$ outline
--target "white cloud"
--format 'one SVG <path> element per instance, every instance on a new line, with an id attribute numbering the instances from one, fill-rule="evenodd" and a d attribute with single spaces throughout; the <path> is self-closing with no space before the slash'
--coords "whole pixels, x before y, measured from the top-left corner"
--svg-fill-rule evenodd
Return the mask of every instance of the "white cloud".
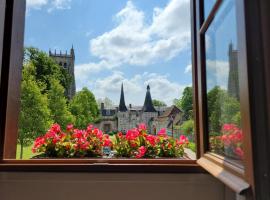
<path id="1" fill-rule="evenodd" d="M 57 9 L 57 10 L 62 9 L 60 10 L 66 9 L 70 9 L 70 4 L 72 0 L 28 0 L 26 1 L 27 9 L 27 10 L 32 9 L 39 9 L 46 8 L 48 12 L 50 12 Z"/>
<path id="2" fill-rule="evenodd" d="M 188 49 L 190 44 L 190 29 L 189 6 L 189 0 L 170 0 L 168 4 L 165 8 L 154 8 L 152 22 L 149 24 L 146 23 L 145 15 L 143 11 L 139 10 L 131 1 L 128 1 L 125 7 L 115 15 L 114 19 L 117 25 L 111 30 L 97 37 L 90 40 L 90 53 L 101 60 L 105 60 L 109 63 L 114 63 L 114 67 L 118 67 L 125 64 L 136 65 L 148 65 L 160 61 L 169 60 L 173 58 L 182 51 Z M 104 67 L 102 64 L 100 67 Z"/>
<path id="3" fill-rule="evenodd" d="M 87 85 L 94 93 L 97 98 L 102 98 L 107 97 L 111 98 L 114 102 L 119 103 L 120 92 L 121 84 L 124 84 L 125 97 L 127 106 L 130 103 L 134 105 L 143 105 L 144 100 L 146 92 L 146 86 L 149 84 L 151 88 L 151 94 L 153 99 L 157 99 L 161 100 L 165 102 L 169 105 L 171 105 L 174 99 L 180 97 L 182 93 L 185 86 L 178 84 L 179 83 L 169 81 L 167 75 L 163 75 L 152 73 L 145 72 L 141 74 L 136 74 L 129 79 L 126 78 L 122 72 L 118 71 L 113 71 L 112 74 L 106 77 L 88 81 Z"/>
<path id="4" fill-rule="evenodd" d="M 26 1 L 27 5 L 27 8 L 39 9 L 44 6 L 48 3 L 48 0 L 28 0 Z"/>
<path id="5" fill-rule="evenodd" d="M 206 60 L 207 73 L 208 79 L 208 89 L 210 89 L 215 86 L 217 85 L 223 88 L 223 89 L 227 89 L 228 80 L 229 74 L 229 63 L 228 61 L 216 60 Z"/>
<path id="6" fill-rule="evenodd" d="M 186 73 L 192 73 L 192 65 L 190 64 L 186 66 L 184 73 L 188 74 Z"/>

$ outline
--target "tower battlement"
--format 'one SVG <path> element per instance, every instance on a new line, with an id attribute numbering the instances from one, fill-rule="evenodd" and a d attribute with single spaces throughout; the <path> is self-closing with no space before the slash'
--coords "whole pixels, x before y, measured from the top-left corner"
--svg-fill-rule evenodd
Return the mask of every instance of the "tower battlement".
<path id="1" fill-rule="evenodd" d="M 70 88 L 65 88 L 65 93 L 68 98 L 68 99 L 72 99 L 72 98 L 75 94 L 76 90 L 75 79 L 74 69 L 75 61 L 75 54 L 73 46 L 71 47 L 69 54 L 66 50 L 63 54 L 60 50 L 58 53 L 55 49 L 53 53 L 50 49 L 49 51 L 49 55 L 58 65 L 66 70 L 71 77 L 72 82 L 71 83 L 69 87 Z"/>

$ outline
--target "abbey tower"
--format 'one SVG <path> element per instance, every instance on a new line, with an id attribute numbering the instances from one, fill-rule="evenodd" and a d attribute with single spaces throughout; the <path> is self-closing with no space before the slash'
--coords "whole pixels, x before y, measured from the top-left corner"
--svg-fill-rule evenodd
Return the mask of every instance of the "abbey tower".
<path id="1" fill-rule="evenodd" d="M 65 93 L 69 100 L 74 96 L 76 91 L 75 78 L 74 72 L 75 56 L 73 45 L 72 47 L 69 55 L 67 52 L 63 54 L 62 52 L 58 53 L 55 51 L 53 54 L 50 49 L 49 54 L 49 56 L 55 60 L 56 62 L 57 63 L 66 70 L 71 77 L 72 81 L 68 89 L 67 87 Z"/>

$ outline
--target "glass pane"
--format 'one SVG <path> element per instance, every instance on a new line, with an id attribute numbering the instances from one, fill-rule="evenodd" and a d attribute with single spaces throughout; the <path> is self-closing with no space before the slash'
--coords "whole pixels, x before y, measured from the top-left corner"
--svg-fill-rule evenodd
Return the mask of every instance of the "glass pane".
<path id="1" fill-rule="evenodd" d="M 208 128 L 210 137 L 210 150 L 214 152 L 236 160 L 241 160 L 243 157 L 243 151 L 242 142 L 243 134 L 241 128 L 241 121 L 239 87 L 239 81 L 238 77 L 239 73 L 238 64 L 238 47 L 237 32 L 236 11 L 235 2 L 232 0 L 224 1 L 214 20 L 205 35 L 206 51 L 206 62 L 207 84 L 208 120 L 209 124 Z"/>
<path id="2" fill-rule="evenodd" d="M 211 11 L 213 7 L 216 2 L 216 0 L 205 0 L 204 3 L 204 18 L 206 19 Z"/>

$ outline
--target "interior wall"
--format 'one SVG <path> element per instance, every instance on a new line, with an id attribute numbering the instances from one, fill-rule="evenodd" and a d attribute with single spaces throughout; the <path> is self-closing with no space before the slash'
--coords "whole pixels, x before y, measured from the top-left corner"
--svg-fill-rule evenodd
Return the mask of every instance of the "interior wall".
<path id="1" fill-rule="evenodd" d="M 143 199 L 152 200 L 222 200 L 226 200 L 226 190 L 224 185 L 210 175 L 206 174 L 147 174 L 99 173 L 16 173 L 0 173 L 0 200 L 7 200 L 78 200 L 82 199 L 101 200 L 145 200 Z"/>

